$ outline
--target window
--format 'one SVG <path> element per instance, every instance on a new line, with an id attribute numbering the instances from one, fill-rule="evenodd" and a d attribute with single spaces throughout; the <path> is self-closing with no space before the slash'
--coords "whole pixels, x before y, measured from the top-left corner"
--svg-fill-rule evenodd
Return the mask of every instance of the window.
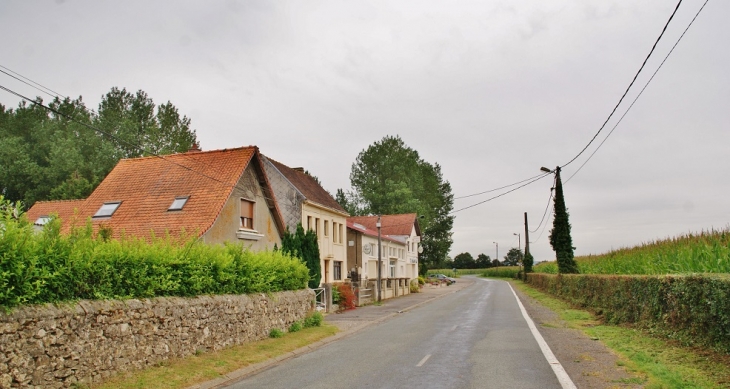
<path id="1" fill-rule="evenodd" d="M 341 224 L 339 224 L 339 243 L 343 243 L 343 225 Z"/>
<path id="2" fill-rule="evenodd" d="M 334 267 L 334 280 L 341 280 L 342 278 L 342 262 L 340 261 L 334 261 L 333 265 Z"/>
<path id="3" fill-rule="evenodd" d="M 112 202 L 104 203 L 96 213 L 92 218 L 96 218 L 111 217 L 116 210 L 117 210 L 121 203 L 121 201 L 117 201 L 119 202 Z"/>
<path id="4" fill-rule="evenodd" d="M 324 220 L 324 236 L 329 236 L 329 222 L 328 220 Z"/>
<path id="5" fill-rule="evenodd" d="M 168 211 L 173 211 L 182 210 L 187 201 L 189 197 L 176 197 L 168 209 Z"/>
<path id="6" fill-rule="evenodd" d="M 338 223 L 334 222 L 332 223 L 333 227 L 332 226 L 333 234 L 333 242 L 336 243 L 338 242 L 338 231 L 339 233 L 338 227 Z"/>
<path id="7" fill-rule="evenodd" d="M 312 218 L 311 216 L 307 216 L 307 230 L 311 230 L 312 228 Z"/>
<path id="8" fill-rule="evenodd" d="M 254 230 L 254 202 L 245 199 L 241 199 L 240 228 Z"/>
<path id="9" fill-rule="evenodd" d="M 389 268 L 390 278 L 395 278 L 395 268 L 396 270 L 395 260 L 390 260 L 389 263 Z"/>
<path id="10" fill-rule="evenodd" d="M 319 236 L 319 225 L 320 220 L 319 218 L 315 218 L 314 230 L 316 235 Z"/>
<path id="11" fill-rule="evenodd" d="M 51 217 L 47 215 L 43 215 L 45 216 L 40 216 L 34 223 L 35 225 L 42 226 L 48 223 L 51 219 Z"/>

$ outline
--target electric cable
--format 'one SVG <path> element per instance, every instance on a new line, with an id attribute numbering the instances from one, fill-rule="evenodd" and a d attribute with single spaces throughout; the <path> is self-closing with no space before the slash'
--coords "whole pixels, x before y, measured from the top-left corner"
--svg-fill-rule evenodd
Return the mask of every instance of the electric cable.
<path id="1" fill-rule="evenodd" d="M 538 176 L 532 180 L 515 188 L 508 191 L 492 197 L 477 203 L 455 210 L 449 214 L 453 214 L 482 204 L 493 200 L 515 191 L 523 187 L 533 183 L 551 174 L 552 173 L 545 173 Z"/>
<path id="2" fill-rule="evenodd" d="M 568 162 L 561 166 L 561 168 L 567 166 L 577 159 L 592 143 L 604 128 L 626 96 L 648 61 L 665 32 L 669 24 L 675 15 L 683 0 L 679 0 L 673 12 L 667 21 L 659 36 L 652 47 L 649 53 L 627 88 L 607 118 L 599 129 L 584 148 L 574 157 Z"/>
<path id="3" fill-rule="evenodd" d="M 551 203 L 553 196 L 553 192 L 554 188 L 551 188 L 549 198 L 544 212 L 540 222 L 537 227 L 533 230 L 529 230 L 529 232 L 533 233 L 537 232 L 540 228 L 541 227 Z"/>
<path id="4" fill-rule="evenodd" d="M 473 194 L 456 197 L 454 197 L 454 200 L 472 197 L 492 192 L 511 187 L 538 177 L 542 175 L 537 175 L 512 184 L 489 190 Z"/>
<path id="5" fill-rule="evenodd" d="M 709 0 L 706 0 L 702 6 L 680 36 L 647 82 L 614 126 L 598 146 L 576 171 L 564 182 L 564 184 L 570 181 L 592 158 L 614 131 L 631 109 L 643 93 L 662 67 L 696 19 L 705 7 Z"/>

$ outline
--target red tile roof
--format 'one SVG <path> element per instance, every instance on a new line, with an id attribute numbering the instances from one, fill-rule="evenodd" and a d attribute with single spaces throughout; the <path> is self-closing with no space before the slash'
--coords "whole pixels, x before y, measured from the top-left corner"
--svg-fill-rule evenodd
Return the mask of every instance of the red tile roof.
<path id="1" fill-rule="evenodd" d="M 79 203 L 79 214 L 84 221 L 95 214 L 104 203 L 121 201 L 120 205 L 111 217 L 102 219 L 93 219 L 95 228 L 102 224 L 112 229 L 113 237 L 128 236 L 149 237 L 151 232 L 158 236 L 164 236 L 167 232 L 172 236 L 178 236 L 184 231 L 186 235 L 201 236 L 211 227 L 245 170 L 253 160 L 257 174 L 265 176 L 261 179 L 269 186 L 262 168 L 257 146 L 208 151 L 204 152 L 199 151 L 156 157 L 147 157 L 121 160 L 87 199 Z M 176 197 L 190 197 L 181 211 L 167 211 Z M 270 204 L 276 209 L 274 217 L 279 228 L 283 225 L 276 204 Z M 64 222 L 64 230 L 68 230 L 69 225 Z"/>
<path id="2" fill-rule="evenodd" d="M 360 224 L 355 222 L 349 221 L 349 217 L 347 223 L 347 228 L 354 230 L 366 235 L 377 238 L 378 234 L 377 229 L 370 229 Z M 387 235 L 383 234 L 381 229 L 381 240 L 392 241 L 401 244 L 405 244 L 406 242 L 400 239 Z"/>
<path id="3" fill-rule="evenodd" d="M 26 215 L 29 221 L 33 224 L 40 216 L 49 216 L 53 214 L 57 215 L 62 220 L 70 220 L 81 207 L 85 201 L 83 198 L 79 200 L 70 200 L 48 201 L 38 201 L 27 211 Z"/>
<path id="4" fill-rule="evenodd" d="M 420 236 L 420 228 L 417 222 L 417 213 L 410 213 L 408 214 L 386 215 L 381 215 L 381 234 L 394 235 L 410 235 L 413 227 L 415 226 L 416 230 L 416 234 Z M 355 216 L 347 218 L 348 222 L 352 221 L 352 222 L 360 224 L 370 229 L 377 229 L 376 225 L 378 216 Z"/>
<path id="5" fill-rule="evenodd" d="M 311 176 L 302 171 L 296 170 L 270 158 L 266 157 L 293 186 L 302 193 L 306 200 L 334 210 L 347 215 L 347 213 L 337 201 Z"/>

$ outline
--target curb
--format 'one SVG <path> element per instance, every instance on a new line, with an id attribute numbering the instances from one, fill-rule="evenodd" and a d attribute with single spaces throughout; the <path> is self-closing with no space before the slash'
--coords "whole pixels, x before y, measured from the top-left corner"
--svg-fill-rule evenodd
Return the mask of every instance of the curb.
<path id="1" fill-rule="evenodd" d="M 451 294 L 456 293 L 473 285 L 473 283 L 460 289 L 441 294 L 402 309 L 402 310 L 362 324 L 324 339 L 262 362 L 245 367 L 226 374 L 218 378 L 188 387 L 187 389 L 217 389 L 237 382 L 249 376 L 274 366 L 279 363 L 287 360 L 316 350 L 332 342 L 337 341 L 360 331 L 372 325 L 380 323 L 400 314 L 411 310 L 430 302 Z"/>

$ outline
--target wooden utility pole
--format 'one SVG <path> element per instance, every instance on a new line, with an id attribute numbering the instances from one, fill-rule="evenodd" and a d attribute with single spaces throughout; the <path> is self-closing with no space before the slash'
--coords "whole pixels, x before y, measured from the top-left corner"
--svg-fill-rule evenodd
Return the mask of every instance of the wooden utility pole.
<path id="1" fill-rule="evenodd" d="M 524 216 L 525 238 L 525 243 L 526 241 L 525 248 L 525 256 L 530 253 L 529 252 L 529 234 L 528 223 L 527 212 L 524 212 Z"/>

